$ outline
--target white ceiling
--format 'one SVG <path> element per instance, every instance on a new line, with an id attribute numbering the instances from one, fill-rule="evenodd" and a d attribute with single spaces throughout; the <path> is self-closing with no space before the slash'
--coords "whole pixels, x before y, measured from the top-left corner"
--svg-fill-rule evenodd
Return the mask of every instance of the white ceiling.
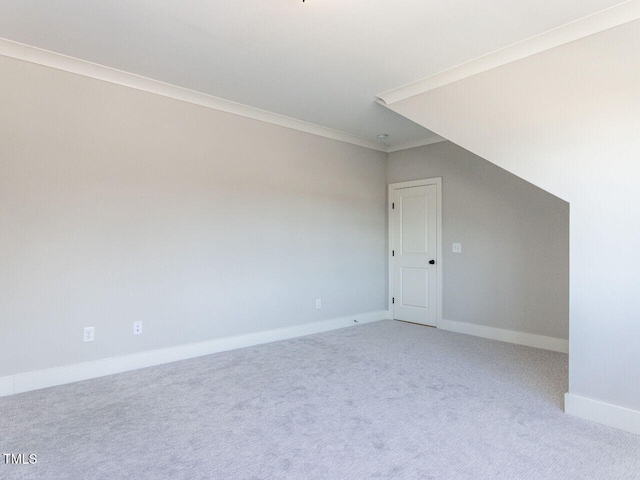
<path id="1" fill-rule="evenodd" d="M 375 95 L 419 80 L 623 2 L 616 0 L 494 0 L 487 2 L 472 0 L 293 0 L 194 0 L 190 2 L 159 0 L 0 0 L 0 37 L 139 75 L 375 141 L 379 133 L 389 134 L 384 143 L 391 146 L 425 140 L 433 136 L 430 132 L 376 103 Z"/>

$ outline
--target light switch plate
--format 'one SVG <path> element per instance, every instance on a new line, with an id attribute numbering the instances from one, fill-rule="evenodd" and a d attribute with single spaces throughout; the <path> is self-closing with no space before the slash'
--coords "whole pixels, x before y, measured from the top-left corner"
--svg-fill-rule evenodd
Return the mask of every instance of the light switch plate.
<path id="1" fill-rule="evenodd" d="M 83 338 L 83 342 L 93 342 L 95 339 L 95 327 L 85 327 L 84 329 Z"/>

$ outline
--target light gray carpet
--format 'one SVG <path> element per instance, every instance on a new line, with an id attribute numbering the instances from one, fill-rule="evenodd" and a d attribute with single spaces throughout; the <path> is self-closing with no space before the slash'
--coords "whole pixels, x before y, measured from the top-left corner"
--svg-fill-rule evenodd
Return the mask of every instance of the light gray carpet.
<path id="1" fill-rule="evenodd" d="M 562 397 L 567 388 L 567 355 L 491 341 L 398 322 L 385 321 L 351 328 L 219 354 L 0 399 L 0 453 L 37 453 L 36 465 L 6 465 L 0 456 L 0 478 L 87 479 L 294 479 L 299 480 L 404 479 L 640 479 L 640 437 L 571 417 L 562 413 Z"/>

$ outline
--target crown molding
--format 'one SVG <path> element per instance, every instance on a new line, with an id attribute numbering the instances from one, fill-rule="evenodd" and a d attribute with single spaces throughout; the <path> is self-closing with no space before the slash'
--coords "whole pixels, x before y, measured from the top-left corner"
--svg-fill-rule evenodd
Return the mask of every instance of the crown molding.
<path id="1" fill-rule="evenodd" d="M 448 140 L 435 134 L 430 137 L 412 141 L 405 142 L 393 145 L 388 146 L 386 150 L 387 153 L 392 153 L 408 149 L 424 146 L 447 141 Z"/>
<path id="2" fill-rule="evenodd" d="M 384 105 L 390 105 L 397 102 L 438 88 L 469 77 L 551 49 L 624 24 L 640 18 L 640 0 L 630 0 L 620 4 L 548 31 L 441 72 L 398 88 L 377 95 L 377 100 Z"/>
<path id="3" fill-rule="evenodd" d="M 267 123 L 303 132 L 386 153 L 386 146 L 381 143 L 360 138 L 353 135 L 245 105 L 173 85 L 134 74 L 38 48 L 5 39 L 0 38 L 0 55 L 28 62 L 143 91 L 256 120 Z"/>

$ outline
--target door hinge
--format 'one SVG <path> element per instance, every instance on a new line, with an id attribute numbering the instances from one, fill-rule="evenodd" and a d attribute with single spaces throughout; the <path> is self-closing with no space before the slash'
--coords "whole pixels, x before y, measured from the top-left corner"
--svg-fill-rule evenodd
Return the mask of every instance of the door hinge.
<path id="1" fill-rule="evenodd" d="M 392 203 L 392 209 L 395 209 L 395 203 Z"/>
<path id="2" fill-rule="evenodd" d="M 392 304 L 396 303 L 395 302 L 395 297 L 392 297 Z"/>
<path id="3" fill-rule="evenodd" d="M 392 250 L 392 256 L 395 256 L 395 252 L 396 251 Z"/>

